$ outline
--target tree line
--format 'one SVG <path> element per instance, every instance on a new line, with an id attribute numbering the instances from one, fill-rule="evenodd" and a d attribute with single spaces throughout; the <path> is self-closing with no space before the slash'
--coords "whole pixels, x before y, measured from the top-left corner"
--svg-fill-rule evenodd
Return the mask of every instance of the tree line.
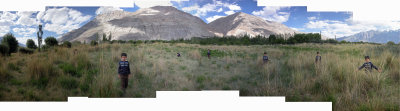
<path id="1" fill-rule="evenodd" d="M 269 35 L 269 37 L 258 35 L 254 37 L 250 37 L 249 35 L 237 36 L 214 37 L 204 38 L 197 37 L 190 39 L 184 39 L 172 40 L 168 42 L 177 43 L 189 43 L 193 44 L 212 45 L 259 45 L 280 44 L 287 44 L 308 43 L 337 43 L 339 42 L 333 39 L 322 40 L 320 34 L 316 33 L 308 33 L 302 34 L 304 33 L 300 34 L 294 34 L 294 35 L 290 37 L 286 37 L 286 38 L 281 35 Z"/>
<path id="2" fill-rule="evenodd" d="M 29 54 L 33 53 L 35 50 L 39 48 L 36 43 L 32 39 L 28 39 L 26 43 L 26 47 L 20 47 L 18 41 L 15 36 L 11 33 L 8 33 L 3 36 L 3 37 L 0 44 L 0 55 L 5 56 L 10 56 L 12 52 L 13 53 L 19 52 Z M 51 36 L 45 39 L 45 45 L 42 46 L 41 49 L 47 49 L 51 47 L 58 46 L 63 46 L 71 48 L 70 47 L 73 45 L 68 41 L 66 41 L 59 45 L 57 39 Z"/>
<path id="3" fill-rule="evenodd" d="M 104 43 L 111 43 L 109 44 L 118 43 L 131 43 L 133 44 L 152 43 L 160 42 L 165 43 L 186 43 L 190 44 L 213 45 L 261 45 L 282 44 L 286 44 L 309 43 L 366 43 L 364 42 L 355 42 L 339 41 L 332 39 L 322 40 L 320 33 L 305 33 L 295 34 L 289 37 L 284 37 L 284 35 L 270 35 L 267 37 L 259 35 L 252 37 L 248 35 L 238 36 L 234 36 L 216 37 L 218 36 L 210 37 L 194 37 L 190 39 L 165 40 L 127 40 L 129 41 L 121 40 L 111 40 L 111 34 L 107 36 L 108 35 L 104 34 L 98 34 L 97 37 L 99 39 L 90 41 L 89 44 L 93 46 L 97 45 L 99 42 Z M 18 42 L 12 33 L 8 33 L 4 35 L 0 44 L 0 54 L 4 56 L 8 56 L 12 53 L 14 53 L 18 51 L 22 53 L 32 53 L 39 48 L 35 43 L 33 39 L 28 39 L 26 43 L 26 47 L 19 47 Z M 40 48 L 45 50 L 51 47 L 58 46 L 66 47 L 70 48 L 72 47 L 72 43 L 68 41 L 65 41 L 62 43 L 60 45 L 56 38 L 50 36 L 45 39 L 45 44 Z M 394 42 L 389 41 L 387 44 L 390 45 L 394 45 Z M 77 44 L 81 44 L 81 42 L 76 42 Z M 86 41 L 82 43 L 86 45 Z"/>

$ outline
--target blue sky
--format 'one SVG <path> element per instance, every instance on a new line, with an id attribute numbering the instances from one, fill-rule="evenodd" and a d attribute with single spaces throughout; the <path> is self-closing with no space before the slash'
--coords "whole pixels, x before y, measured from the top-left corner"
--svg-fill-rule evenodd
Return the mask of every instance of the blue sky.
<path id="1" fill-rule="evenodd" d="M 218 18 L 223 17 L 238 12 L 243 12 L 257 16 L 267 20 L 279 22 L 289 27 L 302 32 L 318 32 L 322 31 L 323 35 L 332 38 L 336 36 L 339 37 L 351 35 L 359 32 L 371 30 L 394 30 L 400 27 L 397 25 L 390 25 L 392 22 L 378 23 L 368 23 L 352 21 L 352 12 L 307 12 L 307 7 L 303 6 L 289 7 L 291 6 L 257 6 L 257 1 L 253 0 L 191 0 L 187 1 L 182 1 L 178 2 L 172 1 L 165 5 L 171 5 L 181 10 L 201 18 L 204 22 L 208 23 Z M 3 35 L 8 32 L 12 33 L 16 36 L 20 43 L 25 44 L 27 39 L 36 39 L 37 25 L 42 23 L 44 26 L 44 37 L 52 36 L 55 37 L 60 37 L 61 35 L 78 28 L 82 26 L 94 18 L 98 14 L 104 13 L 115 10 L 121 10 L 133 12 L 143 7 L 148 7 L 150 6 L 136 5 L 132 4 L 132 7 L 46 7 L 46 11 L 38 12 L 0 12 L 0 34 Z"/>

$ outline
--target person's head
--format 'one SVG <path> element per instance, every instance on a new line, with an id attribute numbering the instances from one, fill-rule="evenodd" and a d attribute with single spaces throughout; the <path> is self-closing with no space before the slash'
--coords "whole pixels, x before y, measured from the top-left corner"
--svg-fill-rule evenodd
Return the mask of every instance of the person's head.
<path id="1" fill-rule="evenodd" d="M 365 61 L 368 62 L 370 61 L 370 57 L 369 56 L 365 56 Z"/>
<path id="2" fill-rule="evenodd" d="M 42 25 L 39 25 L 39 29 L 42 29 Z"/>
<path id="3" fill-rule="evenodd" d="M 317 53 L 318 57 L 320 54 L 318 51 Z"/>
<path id="4" fill-rule="evenodd" d="M 267 55 L 266 51 L 265 53 L 264 51 L 264 55 Z"/>
<path id="5" fill-rule="evenodd" d="M 126 53 L 121 53 L 121 59 L 122 61 L 126 61 L 127 55 Z"/>

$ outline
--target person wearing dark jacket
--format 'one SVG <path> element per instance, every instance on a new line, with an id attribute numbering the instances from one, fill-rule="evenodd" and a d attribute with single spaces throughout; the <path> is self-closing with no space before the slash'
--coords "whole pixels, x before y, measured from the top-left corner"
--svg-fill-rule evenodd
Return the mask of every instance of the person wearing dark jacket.
<path id="1" fill-rule="evenodd" d="M 207 52 L 208 59 L 212 58 L 211 57 L 211 50 L 209 48 Z"/>
<path id="2" fill-rule="evenodd" d="M 128 79 L 131 73 L 129 65 L 129 62 L 125 59 L 127 58 L 127 54 L 126 53 L 122 53 L 121 56 L 121 61 L 119 63 L 118 73 L 119 77 L 121 80 L 121 87 L 124 92 L 125 92 L 126 89 L 128 85 Z"/>
<path id="3" fill-rule="evenodd" d="M 266 52 L 264 52 L 263 58 L 263 62 L 264 64 L 268 63 L 269 59 Z"/>
<path id="4" fill-rule="evenodd" d="M 315 59 L 315 63 L 320 63 L 321 61 L 321 57 L 319 52 L 317 52 L 317 55 Z"/>
<path id="5" fill-rule="evenodd" d="M 373 69 L 379 70 L 377 71 L 380 72 L 382 71 L 376 67 L 376 66 L 371 63 L 373 62 L 370 62 L 370 57 L 369 56 L 365 56 L 365 63 L 357 69 L 360 70 L 364 68 L 366 72 L 372 72 L 372 68 Z"/>

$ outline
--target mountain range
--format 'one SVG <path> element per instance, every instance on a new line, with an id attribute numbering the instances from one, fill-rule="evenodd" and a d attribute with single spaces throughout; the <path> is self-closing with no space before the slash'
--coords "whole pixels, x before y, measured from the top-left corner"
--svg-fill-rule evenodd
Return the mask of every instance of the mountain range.
<path id="1" fill-rule="evenodd" d="M 372 30 L 370 31 L 362 32 L 349 36 L 342 37 L 337 39 L 339 41 L 346 40 L 344 41 L 357 42 L 361 42 L 359 41 L 367 42 L 382 43 L 386 43 L 390 41 L 392 41 L 396 43 L 399 43 L 400 41 L 400 30 L 381 31 L 376 31 Z"/>
<path id="2" fill-rule="evenodd" d="M 111 35 L 111 40 L 164 40 L 189 39 L 193 37 L 229 36 L 237 36 L 247 34 L 251 36 L 262 35 L 267 37 L 271 34 L 275 34 L 288 35 L 296 33 L 296 31 L 280 23 L 265 20 L 256 16 L 240 12 L 224 17 L 222 17 L 208 24 L 199 18 L 190 14 L 177 9 L 171 6 L 157 6 L 153 7 L 140 9 L 135 12 L 117 11 L 101 14 L 97 16 L 86 24 L 81 27 L 63 35 L 57 40 L 62 41 L 74 41 L 89 42 L 93 40 L 99 40 L 104 33 L 107 37 Z"/>
<path id="3" fill-rule="evenodd" d="M 215 35 L 220 36 L 234 36 L 247 34 L 251 36 L 263 35 L 280 34 L 289 34 L 291 35 L 297 32 L 298 33 L 300 33 L 280 23 L 265 20 L 256 16 L 248 14 L 241 12 L 237 12 L 237 13 L 224 17 L 215 20 L 210 23 L 209 24 L 210 28 L 214 33 Z"/>

